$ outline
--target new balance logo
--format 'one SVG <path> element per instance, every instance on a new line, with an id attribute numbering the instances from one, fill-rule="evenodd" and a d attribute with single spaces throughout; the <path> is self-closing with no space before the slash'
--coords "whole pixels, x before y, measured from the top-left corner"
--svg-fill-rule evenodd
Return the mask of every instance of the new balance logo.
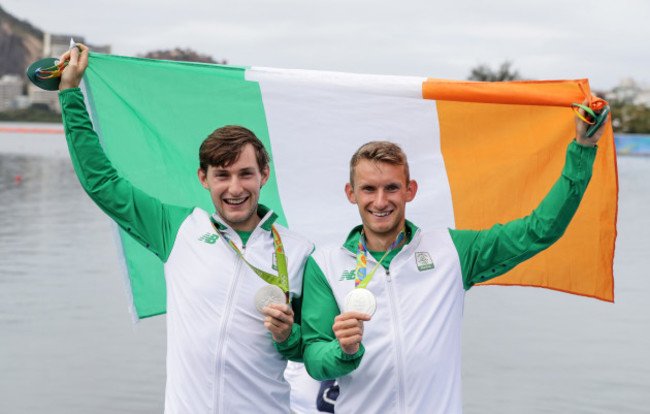
<path id="1" fill-rule="evenodd" d="M 208 232 L 200 237 L 198 240 L 209 244 L 213 244 L 217 241 L 219 236 L 217 234 L 211 233 Z"/>
<path id="2" fill-rule="evenodd" d="M 348 280 L 355 280 L 355 270 L 348 270 L 350 271 L 344 270 L 339 280 L 339 281 Z"/>

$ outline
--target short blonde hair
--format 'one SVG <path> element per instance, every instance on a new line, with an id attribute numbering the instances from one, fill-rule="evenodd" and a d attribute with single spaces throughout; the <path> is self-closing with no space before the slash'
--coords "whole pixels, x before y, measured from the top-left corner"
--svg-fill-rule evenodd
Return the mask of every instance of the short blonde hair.
<path id="1" fill-rule="evenodd" d="M 372 141 L 362 145 L 352 156 L 350 162 L 350 184 L 354 187 L 354 178 L 355 168 L 361 160 L 366 160 L 376 162 L 382 162 L 394 165 L 404 166 L 406 180 L 407 184 L 410 180 L 409 166 L 406 155 L 398 144 L 387 141 Z"/>

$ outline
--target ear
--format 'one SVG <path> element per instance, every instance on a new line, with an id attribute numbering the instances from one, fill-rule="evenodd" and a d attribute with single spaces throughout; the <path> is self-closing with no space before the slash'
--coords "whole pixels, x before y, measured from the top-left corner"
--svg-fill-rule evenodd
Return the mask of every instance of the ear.
<path id="1" fill-rule="evenodd" d="M 348 199 L 350 203 L 355 204 L 357 204 L 356 196 L 355 195 L 353 186 L 349 183 L 348 182 L 345 186 L 345 192 Z"/>
<path id="2" fill-rule="evenodd" d="M 261 181 L 260 188 L 264 186 L 268 180 L 270 175 L 270 168 L 268 164 L 267 164 L 261 172 Z"/>
<path id="3" fill-rule="evenodd" d="M 197 171 L 198 178 L 203 187 L 207 190 L 209 190 L 209 184 L 208 186 L 207 176 L 206 172 L 199 168 Z"/>
<path id="4" fill-rule="evenodd" d="M 406 201 L 409 202 L 413 200 L 414 199 L 417 192 L 418 186 L 416 181 L 411 179 L 408 183 L 407 188 Z"/>

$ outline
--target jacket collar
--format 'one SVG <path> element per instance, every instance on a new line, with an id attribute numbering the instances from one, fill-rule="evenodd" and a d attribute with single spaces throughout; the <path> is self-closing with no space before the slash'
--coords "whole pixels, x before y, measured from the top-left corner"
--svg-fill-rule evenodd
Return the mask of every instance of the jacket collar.
<path id="1" fill-rule="evenodd" d="M 360 236 L 363 229 L 363 225 L 358 225 L 352 229 L 343 245 L 345 249 L 355 254 L 357 253 L 357 250 Z M 418 230 L 418 227 L 408 220 L 405 221 L 406 233 L 406 243 L 403 245 L 405 246 L 409 244 Z"/>
<path id="2" fill-rule="evenodd" d="M 261 228 L 266 231 L 271 231 L 272 226 L 278 217 L 271 209 L 261 204 L 258 203 L 257 214 L 261 219 L 256 228 Z M 222 219 L 216 213 L 211 216 L 211 220 L 217 227 L 220 231 L 232 230 L 231 227 L 224 223 Z"/>

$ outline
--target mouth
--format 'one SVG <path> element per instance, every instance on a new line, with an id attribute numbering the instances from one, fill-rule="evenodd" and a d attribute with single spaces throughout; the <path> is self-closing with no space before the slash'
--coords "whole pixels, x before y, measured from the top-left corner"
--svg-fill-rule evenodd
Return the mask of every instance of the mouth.
<path id="1" fill-rule="evenodd" d="M 371 214 L 376 217 L 381 218 L 386 217 L 392 214 L 394 210 L 387 210 L 389 211 L 384 211 L 380 212 L 370 211 Z"/>
<path id="2" fill-rule="evenodd" d="M 248 200 L 250 198 L 248 197 L 243 197 L 239 198 L 224 198 L 223 200 L 225 204 L 232 206 L 238 206 L 242 204 Z"/>

